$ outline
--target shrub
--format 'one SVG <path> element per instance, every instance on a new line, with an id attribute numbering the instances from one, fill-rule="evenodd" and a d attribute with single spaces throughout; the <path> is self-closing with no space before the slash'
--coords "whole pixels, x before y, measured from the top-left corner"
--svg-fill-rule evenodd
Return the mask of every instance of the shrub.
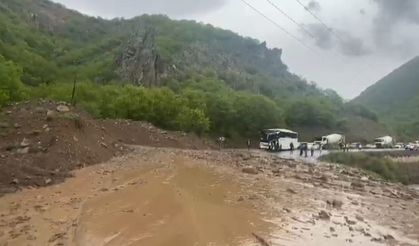
<path id="1" fill-rule="evenodd" d="M 16 66 L 13 62 L 7 61 L 4 57 L 0 55 L 0 107 L 4 106 L 10 103 L 10 102 L 17 101 L 21 100 L 25 98 L 25 89 L 20 79 L 22 72 L 20 68 Z"/>

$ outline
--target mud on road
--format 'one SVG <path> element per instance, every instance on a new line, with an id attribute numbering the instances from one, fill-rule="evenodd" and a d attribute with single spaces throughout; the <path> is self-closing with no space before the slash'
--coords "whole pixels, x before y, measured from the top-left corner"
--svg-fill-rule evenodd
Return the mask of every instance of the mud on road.
<path id="1" fill-rule="evenodd" d="M 315 166 L 289 160 L 284 160 L 264 152 L 235 150 L 227 151 L 209 151 L 143 147 L 135 147 L 134 152 L 99 165 L 88 167 L 74 172 L 74 177 L 57 185 L 35 189 L 29 189 L 0 197 L 0 245 L 227 245 L 419 245 L 419 198 L 418 191 L 396 184 L 385 183 L 355 169 L 322 163 Z"/>

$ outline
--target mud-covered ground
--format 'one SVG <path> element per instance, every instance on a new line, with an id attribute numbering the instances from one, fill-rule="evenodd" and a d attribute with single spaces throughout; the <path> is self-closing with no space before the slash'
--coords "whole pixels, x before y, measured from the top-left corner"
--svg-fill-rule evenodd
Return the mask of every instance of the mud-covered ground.
<path id="1" fill-rule="evenodd" d="M 62 183 L 47 187 L 25 190 L 12 194 L 8 194 L 0 198 L 0 245 L 304 245 L 419 245 L 419 191 L 401 185 L 382 182 L 354 169 L 322 163 L 312 165 L 283 159 L 264 152 L 240 150 L 211 151 L 142 147 L 135 147 L 134 152 L 99 165 L 87 167 L 75 172 L 73 177 Z"/>

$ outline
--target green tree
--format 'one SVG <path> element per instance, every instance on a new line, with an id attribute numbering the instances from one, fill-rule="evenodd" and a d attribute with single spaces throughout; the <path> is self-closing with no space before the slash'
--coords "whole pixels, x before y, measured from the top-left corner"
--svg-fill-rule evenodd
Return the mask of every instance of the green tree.
<path id="1" fill-rule="evenodd" d="M 16 66 L 13 62 L 7 61 L 4 57 L 0 55 L 0 106 L 4 106 L 12 101 L 16 101 L 24 99 L 25 93 L 24 87 L 20 79 L 20 77 L 22 72 L 20 68 Z"/>

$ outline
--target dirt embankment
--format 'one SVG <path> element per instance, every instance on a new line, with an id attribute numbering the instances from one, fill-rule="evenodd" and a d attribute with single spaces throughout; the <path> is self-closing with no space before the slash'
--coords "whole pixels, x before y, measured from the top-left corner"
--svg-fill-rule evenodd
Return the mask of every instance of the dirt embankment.
<path id="1" fill-rule="evenodd" d="M 142 145 L 158 147 L 169 147 L 193 149 L 204 149 L 211 148 L 211 145 L 198 137 L 177 132 L 164 131 L 146 123 L 123 120 L 98 120 L 91 118 L 88 114 L 67 105 L 44 101 L 17 104 L 13 106 L 6 108 L 0 114 L 0 194 L 14 191 L 21 187 L 35 187 L 49 185 L 60 181 L 69 176 L 69 171 L 108 160 L 113 157 L 126 153 L 130 149 L 125 145 Z"/>
<path id="2" fill-rule="evenodd" d="M 74 177 L 61 184 L 7 195 L 0 199 L 0 241 L 12 245 L 182 245 L 419 245 L 419 197 L 418 192 L 401 185 L 388 183 L 375 179 L 356 169 L 321 163 L 315 166 L 293 161 L 283 160 L 266 152 L 233 150 L 229 151 L 211 151 L 140 147 L 136 147 L 129 155 L 118 157 L 106 163 L 77 170 Z"/>

